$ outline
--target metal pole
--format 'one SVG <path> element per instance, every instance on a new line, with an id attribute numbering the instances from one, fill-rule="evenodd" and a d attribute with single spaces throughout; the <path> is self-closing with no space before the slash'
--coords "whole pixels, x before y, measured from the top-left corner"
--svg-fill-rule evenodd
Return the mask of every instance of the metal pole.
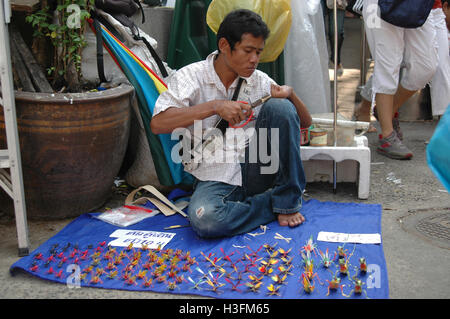
<path id="1" fill-rule="evenodd" d="M 363 90 L 362 89 L 366 83 L 367 67 L 367 42 L 365 30 L 364 21 L 363 21 L 361 25 L 361 44 L 360 51 L 361 49 L 360 62 L 360 84 L 358 88 L 359 90 Z"/>
<path id="2" fill-rule="evenodd" d="M 334 95 L 334 121 L 333 125 L 334 139 L 334 147 L 338 146 L 337 145 L 337 78 L 338 56 L 338 35 L 337 12 L 337 0 L 334 0 L 333 12 L 334 18 L 334 76 L 334 81 L 333 85 Z M 333 160 L 333 190 L 336 194 L 337 180 L 337 165 L 335 160 Z"/>

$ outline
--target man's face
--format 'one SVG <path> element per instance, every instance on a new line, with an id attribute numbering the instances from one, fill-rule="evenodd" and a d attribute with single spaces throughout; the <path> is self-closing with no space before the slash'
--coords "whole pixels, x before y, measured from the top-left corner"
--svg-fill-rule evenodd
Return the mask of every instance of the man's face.
<path id="1" fill-rule="evenodd" d="M 244 33 L 242 36 L 241 41 L 236 43 L 232 51 L 229 45 L 225 48 L 224 53 L 225 53 L 227 66 L 230 68 L 240 76 L 243 77 L 247 77 L 251 76 L 257 67 L 260 59 L 261 52 L 263 51 L 265 43 L 263 37 L 255 38 L 252 34 L 248 33 Z"/>

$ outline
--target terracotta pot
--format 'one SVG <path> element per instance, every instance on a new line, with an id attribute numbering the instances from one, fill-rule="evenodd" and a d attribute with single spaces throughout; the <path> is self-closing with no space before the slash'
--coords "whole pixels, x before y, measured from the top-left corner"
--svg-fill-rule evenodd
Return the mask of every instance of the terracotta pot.
<path id="1" fill-rule="evenodd" d="M 119 87 L 97 92 L 69 94 L 47 93 L 15 92 L 16 110 L 21 152 L 27 216 L 32 219 L 55 219 L 73 217 L 96 209 L 102 206 L 111 194 L 114 177 L 118 174 L 127 148 L 130 126 L 130 99 L 134 89 L 126 84 Z M 0 111 L 0 147 L 6 148 L 3 111 Z"/>

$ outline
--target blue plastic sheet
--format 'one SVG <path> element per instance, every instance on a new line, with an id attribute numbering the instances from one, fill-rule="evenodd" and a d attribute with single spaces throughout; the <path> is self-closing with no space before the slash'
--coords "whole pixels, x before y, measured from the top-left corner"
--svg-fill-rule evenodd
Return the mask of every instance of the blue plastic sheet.
<path id="1" fill-rule="evenodd" d="M 140 279 L 136 277 L 134 282 L 127 282 L 123 277 L 134 253 L 140 252 L 141 256 L 139 262 L 131 269 L 130 276 L 137 276 L 149 262 L 148 252 L 135 248 L 129 251 L 124 248 L 116 247 L 116 256 L 123 251 L 130 257 L 117 266 L 117 277 L 109 279 L 106 272 L 99 276 L 100 281 L 94 282 L 93 277 L 97 269 L 106 269 L 108 260 L 103 258 L 111 240 L 110 234 L 119 228 L 101 221 L 94 217 L 97 214 L 85 214 L 76 219 L 30 254 L 13 264 L 10 269 L 13 275 L 20 269 L 40 278 L 66 284 L 73 283 L 74 258 L 87 251 L 85 260 L 78 259 L 79 274 L 87 273 L 84 280 L 79 281 L 82 287 L 96 287 L 110 289 L 162 292 L 178 294 L 190 294 L 221 298 L 252 298 L 256 299 L 269 298 L 299 299 L 320 298 L 348 298 L 341 294 L 340 290 L 331 290 L 328 296 L 328 283 L 339 268 L 336 259 L 327 270 L 322 264 L 319 255 L 311 254 L 314 264 L 314 291 L 306 294 L 301 283 L 301 278 L 304 268 L 301 253 L 302 248 L 311 236 L 318 249 L 324 252 L 327 248 L 332 256 L 339 246 L 343 244 L 315 241 L 319 231 L 347 233 L 381 233 L 381 206 L 376 204 L 336 203 L 311 200 L 305 202 L 302 211 L 307 220 L 304 224 L 295 228 L 282 227 L 276 222 L 268 224 L 264 234 L 254 236 L 246 234 L 228 238 L 209 240 L 199 238 L 190 227 L 167 230 L 163 228 L 174 225 L 185 225 L 189 221 L 179 214 L 168 217 L 159 214 L 127 228 L 134 230 L 148 230 L 177 233 L 174 237 L 162 250 L 179 251 L 180 260 L 177 265 L 178 269 L 176 277 L 169 277 L 169 258 L 165 262 L 168 266 L 164 273 L 167 277 L 165 281 L 159 282 L 151 274 L 157 267 L 149 268 L 146 278 Z M 365 291 L 369 298 L 388 298 L 389 294 L 388 277 L 382 244 L 354 244 L 348 243 L 344 245 L 348 257 L 349 275 L 338 275 L 344 285 L 343 292 L 351 298 L 366 298 Z M 273 270 L 272 274 L 263 276 L 259 267 L 270 260 L 265 245 L 274 247 L 274 252 L 282 248 L 292 260 L 292 267 L 283 284 L 278 285 L 271 277 L 280 273 L 279 267 L 284 262 L 280 259 L 281 251 L 273 258 L 279 262 L 271 266 Z M 203 274 L 197 270 L 197 266 L 207 276 L 212 275 L 222 286 L 215 291 L 207 282 L 201 283 Z M 251 275 L 263 278 L 258 292 L 253 292 L 246 285 Z M 362 280 L 364 292 L 360 294 L 351 293 L 354 284 L 349 280 L 355 275 Z M 227 271 L 222 277 L 220 272 L 216 272 L 204 256 L 210 256 L 211 260 L 219 259 L 215 262 Z M 361 273 L 357 270 L 359 257 L 365 257 L 369 268 L 368 273 Z M 181 268 L 187 262 L 183 257 L 188 251 L 196 263 L 190 266 L 190 270 Z M 92 267 L 91 272 L 87 272 L 94 259 L 91 255 L 97 251 L 101 251 L 97 257 L 98 265 Z M 279 295 L 271 295 L 268 288 L 272 284 L 277 287 Z M 168 286 L 182 276 L 183 280 L 174 287 Z M 70 256 L 76 245 L 79 251 L 78 255 Z M 145 281 L 153 277 L 152 285 L 146 286 Z M 278 237 L 277 233 L 285 238 L 292 238 L 289 242 Z M 52 253 L 55 259 L 45 265 Z M 251 258 L 256 267 L 252 267 L 246 255 Z M 232 262 L 236 265 L 237 271 L 233 271 Z M 251 233 L 262 233 L 260 228 Z M 67 261 L 60 264 L 65 256 Z M 242 278 L 240 282 L 237 278 L 239 274 Z M 178 197 L 186 195 L 179 192 Z M 53 271 L 49 274 L 50 266 Z"/>
<path id="2" fill-rule="evenodd" d="M 450 104 L 441 118 L 429 143 L 426 150 L 427 154 L 427 161 L 430 168 L 441 183 L 450 191 Z"/>

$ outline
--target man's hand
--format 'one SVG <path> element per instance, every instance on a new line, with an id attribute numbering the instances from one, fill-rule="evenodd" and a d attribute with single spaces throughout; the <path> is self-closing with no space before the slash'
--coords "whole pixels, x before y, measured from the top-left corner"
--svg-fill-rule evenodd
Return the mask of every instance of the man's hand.
<path id="1" fill-rule="evenodd" d="M 290 98 L 292 94 L 293 90 L 293 88 L 289 86 L 285 85 L 281 86 L 272 84 L 271 87 L 271 96 L 274 98 Z"/>
<path id="2" fill-rule="evenodd" d="M 239 123 L 246 119 L 248 114 L 250 114 L 251 106 L 245 103 L 233 101 L 217 101 L 216 114 L 217 114 L 224 119 L 229 122 L 230 126 L 234 126 Z"/>

